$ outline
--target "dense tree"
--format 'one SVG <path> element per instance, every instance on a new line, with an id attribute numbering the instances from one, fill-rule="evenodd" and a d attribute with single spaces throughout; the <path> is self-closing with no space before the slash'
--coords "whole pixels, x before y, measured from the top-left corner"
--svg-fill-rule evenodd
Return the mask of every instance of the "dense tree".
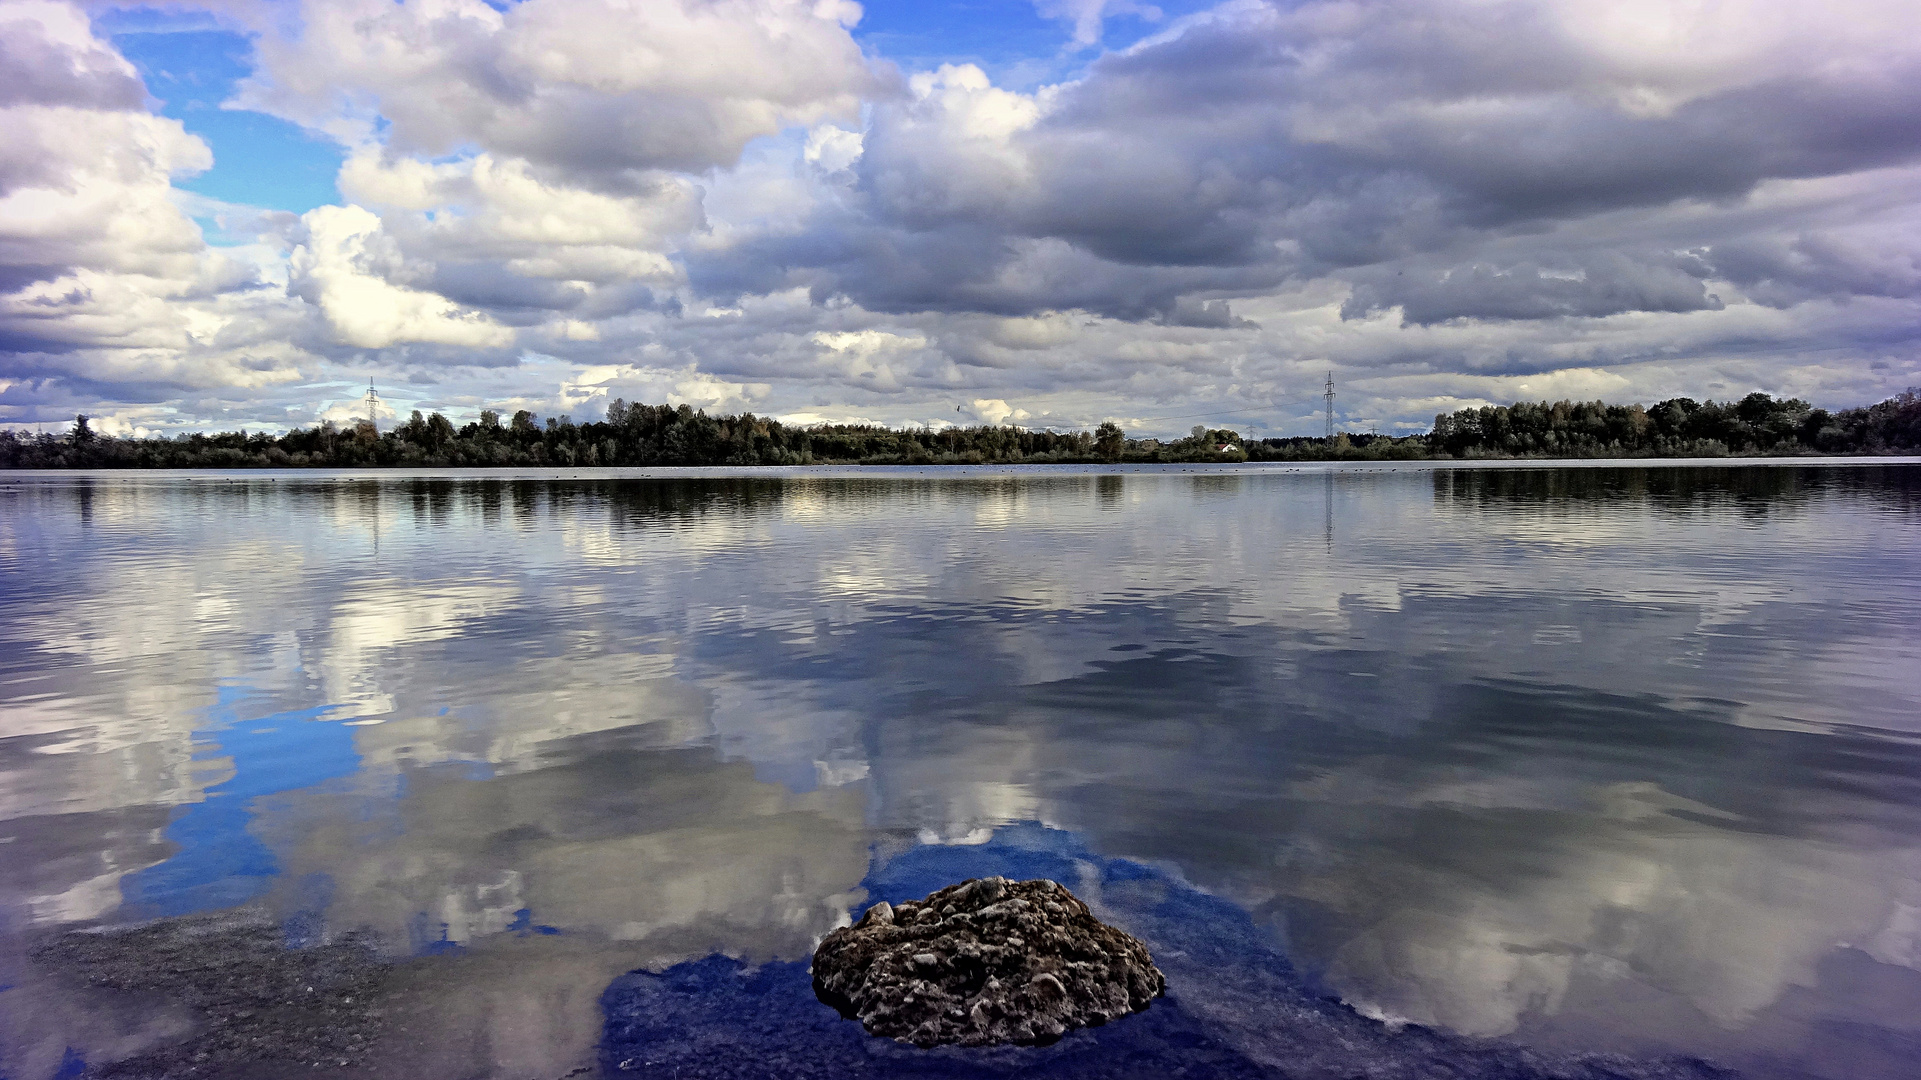
<path id="1" fill-rule="evenodd" d="M 504 427 L 497 411 L 484 410 L 476 422 L 457 428 L 442 415 L 417 412 L 385 434 L 363 419 L 344 432 L 329 422 L 276 437 L 246 432 L 142 439 L 96 438 L 82 417 L 64 440 L 0 430 L 0 467 L 69 467 L 73 468 L 394 467 L 733 465 L 788 465 L 822 463 L 884 463 L 1089 462 L 1103 452 L 1116 457 L 1125 435 L 1112 425 L 1104 451 L 1093 434 L 996 427 L 897 430 L 865 425 L 823 425 L 799 429 L 751 414 L 711 416 L 687 406 L 654 406 L 614 401 L 604 421 L 577 424 L 565 416 L 543 419 L 526 410 L 517 411 Z"/>
<path id="2" fill-rule="evenodd" d="M 330 422 L 280 435 L 240 432 L 137 439 L 101 436 L 81 414 L 65 437 L 0 431 L 0 468 L 468 467 L 718 465 L 1061 463 L 1122 461 L 1131 463 L 1523 457 L 1654 457 L 1771 454 L 1873 454 L 1921 452 L 1921 396 L 1912 390 L 1876 405 L 1830 413 L 1797 400 L 1753 394 L 1730 404 L 1674 398 L 1649 407 L 1592 402 L 1518 403 L 1438 415 L 1432 433 L 1399 437 L 1343 433 L 1333 438 L 1245 439 L 1235 431 L 1197 425 L 1186 439 L 1129 441 L 1117 424 L 1104 423 L 1093 433 L 997 427 L 891 429 L 866 425 L 793 427 L 749 413 L 719 417 L 681 406 L 611 403 L 605 420 L 576 424 L 568 417 L 542 418 L 520 409 L 505 426 L 493 409 L 458 429 L 442 415 L 416 412 L 384 435 L 364 418 L 343 431 Z"/>
<path id="3" fill-rule="evenodd" d="M 1433 456 L 1426 437 L 1421 435 L 1395 437 L 1364 433 L 1339 433 L 1331 440 L 1320 437 L 1299 437 L 1268 439 L 1246 445 L 1250 461 L 1382 460 L 1417 460 Z"/>
<path id="4" fill-rule="evenodd" d="M 1821 453 L 1895 453 L 1921 450 L 1921 399 L 1912 389 L 1879 404 L 1831 414 L 1797 399 L 1776 399 L 1758 392 L 1728 404 L 1675 397 L 1650 407 L 1593 402 L 1521 403 L 1464 410 L 1438 416 L 1428 442 L 1436 457 L 1697 457 Z"/>

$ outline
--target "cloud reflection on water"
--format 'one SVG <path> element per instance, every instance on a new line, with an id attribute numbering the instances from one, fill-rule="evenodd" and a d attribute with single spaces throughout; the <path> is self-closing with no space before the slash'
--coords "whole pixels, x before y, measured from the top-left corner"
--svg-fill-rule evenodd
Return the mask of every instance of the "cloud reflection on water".
<path id="1" fill-rule="evenodd" d="M 1768 469 L 1675 479 L 1664 470 L 924 479 L 915 477 L 558 483 L 294 477 L 40 481 L 1 493 L 0 550 L 34 574 L 3 597 L 12 618 L 0 635 L 0 829 L 28 884 L 0 892 L 11 925 L 111 918 L 121 876 L 184 855 L 164 832 L 174 807 L 213 797 L 233 767 L 206 715 L 223 686 L 246 686 L 251 720 L 303 708 L 351 732 L 351 773 L 254 798 L 246 827 L 276 860 L 275 908 L 419 949 L 458 944 L 469 967 L 512 954 L 499 978 L 549 986 L 705 951 L 795 957 L 853 903 L 875 842 L 963 841 L 1026 818 L 1073 830 L 1104 854 L 1153 860 L 1265 919 L 1307 970 L 1360 1006 L 1483 1035 L 1515 1031 L 1610 1045 L 1613 1002 L 1651 993 L 1738 1034 L 1792 1002 L 1813 1031 L 1837 941 L 1884 964 L 1920 967 L 1921 791 L 1917 791 L 1914 479 L 1906 469 Z M 1794 1036 L 1705 1035 L 1699 1045 L 1801 1058 Z M 508 1006 L 470 1002 L 435 1014 L 472 1032 Z M 582 1030 L 581 998 L 554 1015 L 553 1032 Z"/>

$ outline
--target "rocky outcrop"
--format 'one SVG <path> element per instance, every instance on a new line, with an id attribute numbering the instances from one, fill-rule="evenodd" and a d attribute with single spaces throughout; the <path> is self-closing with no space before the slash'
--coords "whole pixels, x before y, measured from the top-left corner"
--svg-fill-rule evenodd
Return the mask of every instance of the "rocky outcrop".
<path id="1" fill-rule="evenodd" d="M 813 984 L 817 997 L 849 1018 L 858 1018 L 868 1032 L 925 1047 L 937 1045 L 1046 1044 L 1074 1028 L 1098 1026 L 1146 1007 L 1164 991 L 1165 981 L 1143 945 L 1129 934 L 1101 922 L 1067 889 L 1048 879 L 1018 882 L 994 877 L 970 880 L 894 908 L 884 901 L 869 908 L 857 924 L 830 932 L 813 955 Z"/>

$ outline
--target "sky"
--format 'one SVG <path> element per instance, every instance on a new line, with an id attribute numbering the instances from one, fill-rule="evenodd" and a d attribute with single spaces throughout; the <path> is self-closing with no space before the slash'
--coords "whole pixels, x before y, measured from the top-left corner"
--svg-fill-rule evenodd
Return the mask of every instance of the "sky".
<path id="1" fill-rule="evenodd" d="M 1339 0 L 1335 2 L 1056 0 L 165 0 L 141 5 L 0 0 L 0 425 L 61 431 L 79 411 L 116 435 L 294 427 L 354 415 L 371 380 L 388 417 L 435 409 L 462 423 L 487 408 L 596 419 L 614 397 L 814 421 L 1086 427 L 1112 419 L 1136 435 L 1171 434 L 1203 421 L 1263 437 L 1318 433 L 1323 379 L 1337 383 L 1337 420 L 1350 430 L 1423 431 L 1439 411 L 1517 400 L 1735 398 L 1757 390 L 1838 408 L 1881 400 L 1921 380 L 1921 45 L 1910 0 L 1618 0 Z"/>

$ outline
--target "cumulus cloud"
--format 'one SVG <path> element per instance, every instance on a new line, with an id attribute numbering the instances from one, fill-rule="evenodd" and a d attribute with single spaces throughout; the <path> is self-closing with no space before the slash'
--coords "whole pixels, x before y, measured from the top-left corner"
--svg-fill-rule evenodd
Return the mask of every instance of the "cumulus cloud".
<path id="1" fill-rule="evenodd" d="M 253 36 L 253 70 L 229 104 L 290 119 L 346 148 L 338 205 L 297 220 L 257 216 L 246 248 L 209 248 L 173 182 L 216 165 L 203 142 L 149 109 L 136 72 L 69 4 L 19 0 L 0 9 L 0 47 L 17 59 L 0 105 L 0 375 L 0 420 L 83 403 L 109 413 L 171 401 L 185 424 L 238 414 L 299 420 L 350 365 L 403 377 L 420 403 L 460 410 L 507 399 L 565 407 L 586 372 L 643 369 L 766 389 L 760 397 L 706 396 L 793 415 L 839 411 L 898 422 L 950 418 L 956 401 L 1016 401 L 1050 422 L 1256 409 L 1259 435 L 1318 427 L 1295 404 L 1335 368 L 1350 422 L 1405 425 L 1509 387 L 1590 384 L 1567 373 L 1604 372 L 1610 397 L 1737 396 L 1755 388 L 1851 405 L 1921 381 L 1912 346 L 1921 322 L 1921 56 L 1900 5 L 1858 0 L 1819 12 L 1758 0 L 1700 9 L 1639 5 L 1232 1 L 1178 20 L 1050 85 L 1004 84 L 962 60 L 903 74 L 854 40 L 858 5 L 787 0 L 531 0 L 502 11 L 476 0 L 221 5 L 221 18 Z M 1107 17 L 1157 17 L 1143 5 L 1047 0 L 1068 54 L 1096 42 Z"/>
<path id="2" fill-rule="evenodd" d="M 83 269 L 174 278 L 190 274 L 204 248 L 199 232 L 171 202 L 170 178 L 202 170 L 209 162 L 205 144 L 182 131 L 177 122 L 135 113 L 102 112 L 35 105 L 0 109 L 0 123 L 5 125 L 5 191 L 0 196 L 0 259 L 4 259 L 9 286 L 48 280 Z"/>
<path id="3" fill-rule="evenodd" d="M 862 133 L 830 125 L 823 125 L 809 132 L 803 153 L 804 159 L 830 173 L 845 170 L 859 159 L 864 150 Z"/>
<path id="4" fill-rule="evenodd" d="M 636 2 L 632 0 L 529 0 L 503 12 L 477 0 L 437 0 L 399 4 L 381 0 L 327 0 L 303 5 L 298 33 L 262 36 L 259 71 L 241 90 L 238 103 L 302 122 L 354 146 L 380 142 L 400 151 L 439 156 L 477 145 L 571 175 L 618 184 L 626 174 L 665 168 L 695 171 L 733 163 L 749 139 L 827 118 L 855 119 L 862 99 L 885 86 L 846 31 L 859 15 L 859 5 L 768 0 Z"/>
<path id="5" fill-rule="evenodd" d="M 1029 415 L 1026 410 L 1015 408 L 1002 399 L 976 399 L 957 409 L 978 423 L 995 425 L 1027 419 Z"/>
<path id="6" fill-rule="evenodd" d="M 292 290 L 318 307 L 338 342 L 372 350 L 404 342 L 426 342 L 482 348 L 504 347 L 513 341 L 513 333 L 479 312 L 462 310 L 445 297 L 396 283 L 391 278 L 409 273 L 397 247 L 387 240 L 378 217 L 359 207 L 320 207 L 303 216 L 308 242 L 295 248 L 290 259 Z"/>
<path id="7" fill-rule="evenodd" d="M 92 31 L 84 14 L 63 3 L 0 3 L 0 41 L 9 65 L 0 112 L 0 373 L 9 377 L 0 395 L 0 413 L 24 406 L 31 416 L 50 400 L 70 415 L 74 404 L 97 412 L 102 399 L 143 423 L 154 413 L 139 406 L 186 392 L 214 391 L 244 398 L 294 379 L 304 354 L 298 325 L 265 296 L 259 268 L 243 253 L 210 249 L 172 182 L 202 172 L 213 163 L 207 145 L 177 122 L 144 110 L 144 92 L 131 66 Z M 134 426 L 107 416 L 104 430 Z"/>
<path id="8" fill-rule="evenodd" d="M 903 335 L 875 329 L 853 331 L 815 332 L 812 340 L 821 347 L 824 362 L 839 371 L 845 378 L 866 384 L 868 388 L 881 391 L 894 391 L 901 387 L 901 370 L 914 363 L 916 355 L 929 344 L 924 337 Z"/>

